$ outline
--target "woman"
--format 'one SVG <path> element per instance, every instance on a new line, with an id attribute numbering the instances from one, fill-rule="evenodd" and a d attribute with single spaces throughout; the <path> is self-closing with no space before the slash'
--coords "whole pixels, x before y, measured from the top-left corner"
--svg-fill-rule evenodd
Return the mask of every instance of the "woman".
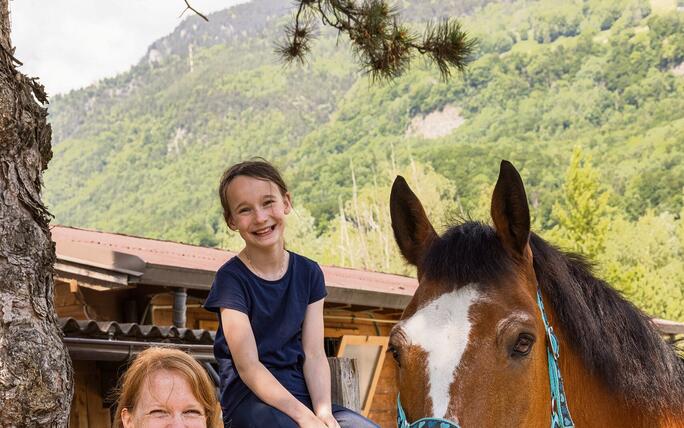
<path id="1" fill-rule="evenodd" d="M 203 367 L 194 358 L 179 350 L 168 348 L 153 348 L 141 352 L 130 366 L 120 381 L 119 391 L 114 423 L 114 428 L 145 428 L 177 426 L 192 428 L 221 428 L 221 412 L 218 404 L 214 386 Z"/>

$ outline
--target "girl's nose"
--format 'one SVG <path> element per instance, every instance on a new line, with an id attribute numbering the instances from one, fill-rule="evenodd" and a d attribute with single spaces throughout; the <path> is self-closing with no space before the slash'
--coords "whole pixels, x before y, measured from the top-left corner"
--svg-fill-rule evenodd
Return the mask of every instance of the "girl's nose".
<path id="1" fill-rule="evenodd" d="M 255 212 L 256 220 L 257 222 L 261 222 L 265 221 L 268 217 L 268 211 L 262 208 L 257 208 Z"/>

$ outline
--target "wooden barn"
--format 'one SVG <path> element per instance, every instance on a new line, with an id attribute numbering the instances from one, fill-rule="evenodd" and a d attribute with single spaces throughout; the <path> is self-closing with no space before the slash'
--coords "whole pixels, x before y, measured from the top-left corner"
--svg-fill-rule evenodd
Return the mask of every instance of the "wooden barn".
<path id="1" fill-rule="evenodd" d="M 75 393 L 71 415 L 71 427 L 110 427 L 111 391 L 130 357 L 151 344 L 180 347 L 193 355 L 213 374 L 212 342 L 217 323 L 214 315 L 201 307 L 218 268 L 236 254 L 227 251 L 111 233 L 57 226 L 51 230 L 57 253 L 55 272 L 55 306 L 75 368 Z M 328 294 L 324 310 L 326 350 L 329 356 L 346 356 L 357 358 L 362 411 L 385 428 L 396 425 L 395 363 L 387 350 L 388 334 L 417 287 L 415 278 L 322 265 Z"/>

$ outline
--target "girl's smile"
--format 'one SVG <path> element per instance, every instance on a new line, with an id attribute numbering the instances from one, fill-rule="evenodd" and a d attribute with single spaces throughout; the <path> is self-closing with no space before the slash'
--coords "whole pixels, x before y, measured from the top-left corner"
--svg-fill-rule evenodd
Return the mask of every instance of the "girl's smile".
<path id="1" fill-rule="evenodd" d="M 274 225 L 273 226 L 269 226 L 252 232 L 257 238 L 261 240 L 268 239 L 278 226 Z"/>

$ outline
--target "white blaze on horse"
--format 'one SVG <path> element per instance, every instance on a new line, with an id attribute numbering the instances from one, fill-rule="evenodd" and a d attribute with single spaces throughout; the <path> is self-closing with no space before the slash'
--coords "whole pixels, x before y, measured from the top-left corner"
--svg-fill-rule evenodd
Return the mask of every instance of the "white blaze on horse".
<path id="1" fill-rule="evenodd" d="M 590 266 L 581 257 L 561 252 L 530 231 L 530 215 L 525 190 L 519 174 L 509 162 L 503 161 L 492 198 L 491 213 L 494 227 L 470 221 L 454 226 L 438 237 L 421 204 L 401 176 L 396 179 L 391 194 L 392 225 L 398 246 L 408 262 L 416 266 L 420 285 L 390 337 L 390 347 L 399 366 L 400 426 L 423 426 L 498 427 L 684 427 L 684 363 L 661 338 L 649 318 L 591 272 Z"/>

